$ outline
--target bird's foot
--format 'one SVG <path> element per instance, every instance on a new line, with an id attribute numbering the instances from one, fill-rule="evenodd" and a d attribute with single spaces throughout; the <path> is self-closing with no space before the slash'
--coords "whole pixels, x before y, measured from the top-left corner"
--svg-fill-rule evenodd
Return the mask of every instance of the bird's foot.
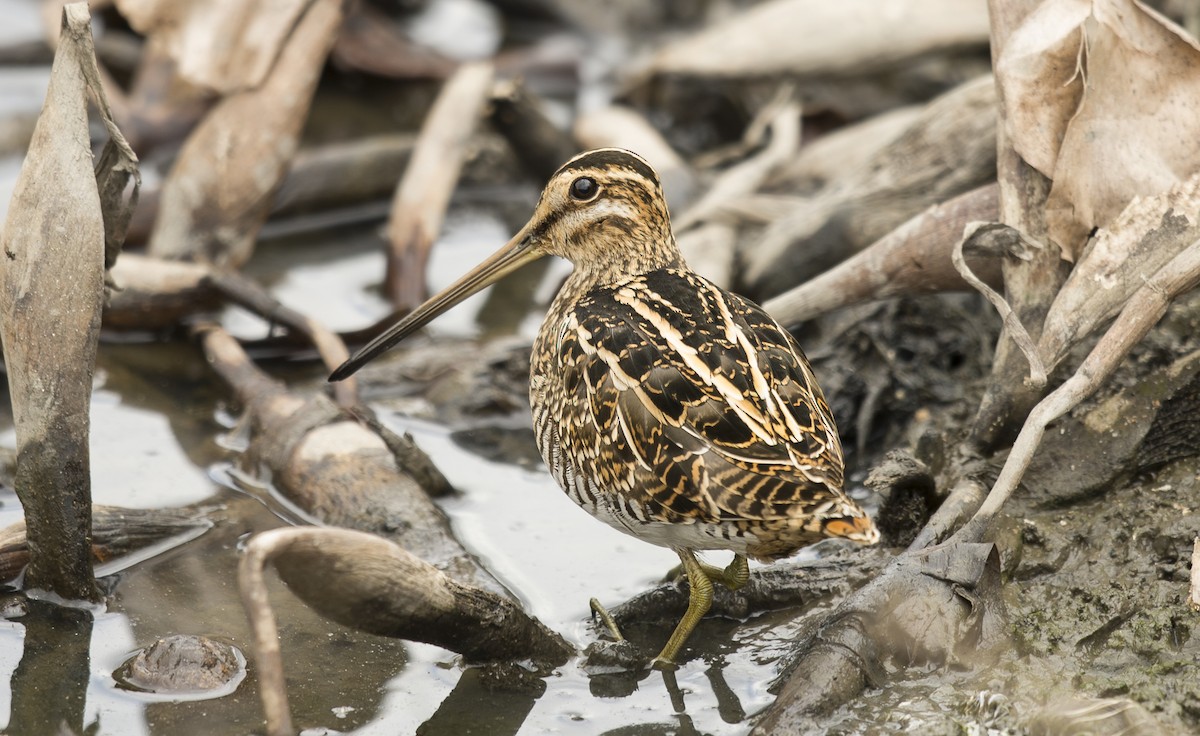
<path id="1" fill-rule="evenodd" d="M 737 590 L 744 586 L 749 578 L 749 569 L 747 559 L 744 555 L 737 554 L 725 569 L 699 561 L 699 568 L 709 580 L 721 584 L 730 590 Z M 664 582 L 675 582 L 687 576 L 684 566 L 680 564 L 671 569 L 664 578 Z"/>
<path id="2" fill-rule="evenodd" d="M 625 640 L 615 620 L 605 607 L 595 598 L 589 599 L 589 605 L 593 615 L 599 618 L 609 632 L 615 642 L 621 642 Z"/>
<path id="3" fill-rule="evenodd" d="M 654 670 L 666 672 L 673 672 L 678 670 L 678 665 L 673 661 L 660 654 L 651 661 L 650 666 Z"/>

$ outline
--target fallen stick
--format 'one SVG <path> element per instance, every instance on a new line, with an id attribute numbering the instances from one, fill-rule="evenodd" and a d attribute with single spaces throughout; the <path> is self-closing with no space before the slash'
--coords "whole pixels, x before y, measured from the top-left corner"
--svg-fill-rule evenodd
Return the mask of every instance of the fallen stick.
<path id="1" fill-rule="evenodd" d="M 428 496 L 442 492 L 449 484 L 410 439 L 373 430 L 353 415 L 339 409 L 321 394 L 305 398 L 292 392 L 254 365 L 234 338 L 218 327 L 209 325 L 196 327 L 210 365 L 233 389 L 250 416 L 252 437 L 244 464 L 253 473 L 259 464 L 268 468 L 276 488 L 303 511 L 322 523 L 374 533 L 401 545 L 458 580 L 507 596 L 507 592 L 456 539 L 445 517 Z M 355 413 L 368 413 L 361 406 Z"/>
<path id="2" fill-rule="evenodd" d="M 426 642 L 460 653 L 468 663 L 527 659 L 541 667 L 561 666 L 575 651 L 562 637 L 527 615 L 516 603 L 493 592 L 457 582 L 395 544 L 373 535 L 342 529 L 292 528 L 271 530 L 257 535 L 249 541 L 239 565 L 239 589 L 251 626 L 268 734 L 275 736 L 295 733 L 289 710 L 277 626 L 269 604 L 263 571 L 267 562 L 273 562 L 281 578 L 295 594 L 316 611 L 338 623 L 375 634 Z"/>
<path id="3" fill-rule="evenodd" d="M 459 179 L 466 156 L 466 146 L 480 119 L 491 91 L 493 72 L 491 64 L 481 62 L 464 65 L 448 79 L 422 126 L 408 166 L 395 192 L 387 232 L 390 245 L 385 291 L 395 308 L 412 308 L 424 301 L 427 295 L 426 268 L 431 248 L 442 226 L 449 200 Z"/>
<path id="4" fill-rule="evenodd" d="M 763 307 L 785 325 L 797 325 L 827 312 L 868 301 L 904 296 L 969 289 L 953 265 L 951 255 L 967 224 L 972 221 L 994 221 L 997 217 L 997 188 L 993 184 L 984 186 L 929 208 L 881 238 L 869 247 L 822 274 L 766 302 Z M 977 270 L 986 283 L 999 286 L 999 262 L 988 260 L 979 264 Z"/>
<path id="5" fill-rule="evenodd" d="M 97 505 L 92 507 L 92 536 L 91 547 L 93 564 L 97 566 L 110 563 L 170 539 L 173 546 L 191 540 L 213 526 L 203 509 L 136 509 Z M 28 564 L 30 553 L 24 520 L 0 530 L 0 581 L 10 581 L 16 578 Z"/>

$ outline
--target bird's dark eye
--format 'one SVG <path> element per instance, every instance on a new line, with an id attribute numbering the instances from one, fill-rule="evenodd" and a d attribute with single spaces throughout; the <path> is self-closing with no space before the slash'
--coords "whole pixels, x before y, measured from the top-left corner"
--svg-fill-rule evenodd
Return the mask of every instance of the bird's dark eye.
<path id="1" fill-rule="evenodd" d="M 570 194 L 573 199 L 581 201 L 587 201 L 594 198 L 597 194 L 599 190 L 599 186 L 593 178 L 589 177 L 581 177 L 574 180 L 570 186 Z"/>

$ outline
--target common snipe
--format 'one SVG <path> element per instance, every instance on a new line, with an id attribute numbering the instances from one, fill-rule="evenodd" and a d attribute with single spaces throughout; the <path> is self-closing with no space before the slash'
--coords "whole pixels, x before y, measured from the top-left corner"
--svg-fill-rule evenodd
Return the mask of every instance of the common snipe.
<path id="1" fill-rule="evenodd" d="M 878 531 L 862 509 L 843 493 L 843 456 L 834 421 L 807 361 L 793 337 L 758 306 L 707 281 L 686 266 L 677 247 L 657 175 L 642 157 L 619 149 L 599 149 L 576 156 L 559 169 L 547 185 L 529 223 L 502 249 L 370 343 L 330 376 L 339 381 L 461 300 L 527 263 L 550 254 L 567 258 L 575 267 L 553 302 L 533 346 L 530 394 L 537 444 L 556 481 L 572 499 L 610 526 L 678 553 L 690 584 L 690 607 L 654 663 L 668 668 L 711 602 L 713 580 L 737 588 L 748 580 L 747 557 L 766 560 L 782 558 L 824 537 L 843 537 L 867 544 L 878 541 Z M 695 550 L 732 549 L 735 560 L 724 570 L 698 562 Z"/>

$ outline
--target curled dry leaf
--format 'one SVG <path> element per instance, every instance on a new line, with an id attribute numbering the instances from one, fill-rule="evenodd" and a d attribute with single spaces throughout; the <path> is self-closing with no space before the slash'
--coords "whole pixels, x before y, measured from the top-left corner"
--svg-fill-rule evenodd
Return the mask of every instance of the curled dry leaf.
<path id="1" fill-rule="evenodd" d="M 725 78 L 758 77 L 779 74 L 804 75 L 809 74 L 854 73 L 886 68 L 896 62 L 940 50 L 986 45 L 988 38 L 987 3 L 979 0 L 899 0 L 882 5 L 876 0 L 777 0 L 764 3 L 663 48 L 650 62 L 646 75 L 675 74 Z"/>
<path id="2" fill-rule="evenodd" d="M 88 435 L 91 391 L 103 297 L 106 235 L 119 244 L 127 214 L 120 208 L 126 181 L 136 178 L 136 160 L 113 122 L 101 86 L 86 3 L 65 6 L 61 32 L 45 103 L 16 185 L 0 243 L 2 270 L 0 281 L 0 324 L 16 431 L 18 458 L 15 486 L 25 510 L 31 558 L 26 585 L 47 589 L 65 598 L 91 599 L 97 596 L 91 568 L 91 497 Z M 88 121 L 88 99 L 94 100 L 114 141 L 94 168 Z"/>
<path id="3" fill-rule="evenodd" d="M 208 88 L 222 94 L 229 94 L 256 87 L 263 83 L 296 25 L 314 0 L 273 0 L 267 3 L 247 2 L 240 0 L 116 0 L 117 8 L 134 29 L 147 37 L 157 37 L 177 64 L 179 75 L 194 85 Z"/>
<path id="4" fill-rule="evenodd" d="M 158 217 L 150 240 L 149 253 L 162 258 L 206 260 L 222 265 L 239 266 L 251 257 L 255 237 L 270 209 L 274 192 L 279 186 L 295 152 L 311 99 L 341 20 L 342 0 L 312 0 L 294 26 L 280 55 L 261 86 L 226 97 L 202 122 L 185 144 L 162 190 Z"/>
<path id="5" fill-rule="evenodd" d="M 1049 0 L 1033 11 L 1010 38 L 996 63 L 998 84 L 1009 108 L 1007 130 L 1015 150 L 1036 169 L 1054 181 L 1045 209 L 1049 236 L 1062 248 L 1064 257 L 1074 261 L 1094 227 L 1104 226 L 1120 213 L 1134 196 L 1157 194 L 1200 170 L 1200 45 L 1178 27 L 1136 0 Z"/>
<path id="6" fill-rule="evenodd" d="M 1163 193 L 1145 198 L 1135 198 L 1114 221 L 1093 238 L 1050 307 L 1039 343 L 1039 352 L 1049 369 L 1058 364 L 1074 344 L 1119 311 L 1131 295 L 1164 265 L 1200 236 L 1200 172 Z"/>

